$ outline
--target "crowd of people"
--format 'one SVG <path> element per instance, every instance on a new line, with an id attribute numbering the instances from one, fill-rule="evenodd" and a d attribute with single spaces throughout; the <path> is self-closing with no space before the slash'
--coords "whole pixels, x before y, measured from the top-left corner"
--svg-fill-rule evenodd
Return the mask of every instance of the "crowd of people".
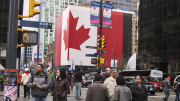
<path id="1" fill-rule="evenodd" d="M 67 73 L 67 71 L 65 68 L 57 69 L 56 74 L 57 75 L 54 74 L 52 69 L 50 69 L 47 74 L 44 71 L 44 67 L 42 64 L 38 64 L 36 68 L 36 73 L 30 73 L 28 68 L 27 67 L 22 75 L 19 71 L 18 74 L 18 90 L 17 97 L 19 97 L 19 91 L 20 85 L 24 87 L 24 97 L 25 99 L 27 95 L 29 100 L 30 96 L 30 90 L 31 88 L 32 101 L 47 101 L 47 98 L 48 92 L 51 92 L 51 96 L 53 96 L 53 101 L 67 101 L 67 95 L 70 94 L 70 89 L 73 93 L 73 86 L 75 86 L 75 94 L 76 92 L 75 99 L 78 100 L 82 100 L 81 95 L 81 89 L 83 82 L 82 76 L 86 74 L 82 71 L 82 68 L 78 67 L 74 75 L 70 72 Z M 135 82 L 130 88 L 125 85 L 125 81 L 124 77 L 120 75 L 118 77 L 118 73 L 116 69 L 114 69 L 106 68 L 106 74 L 102 75 L 102 71 L 100 70 L 99 69 L 97 74 L 95 74 L 94 83 L 89 86 L 86 95 L 86 101 L 148 101 L 148 91 L 146 87 L 142 82 L 142 76 L 138 74 L 138 75 L 135 76 Z M 170 76 L 169 76 L 163 81 L 165 96 L 162 100 L 167 101 L 168 98 L 170 94 L 169 88 L 171 88 L 170 81 Z M 174 90 L 175 94 L 176 92 L 176 96 L 175 101 L 179 101 L 179 88 L 180 83 L 176 82 L 175 81 Z M 0 77 L 1 89 L 2 91 L 3 89 L 3 72 L 2 72 Z M 25 94 L 28 93 L 28 95 Z"/>

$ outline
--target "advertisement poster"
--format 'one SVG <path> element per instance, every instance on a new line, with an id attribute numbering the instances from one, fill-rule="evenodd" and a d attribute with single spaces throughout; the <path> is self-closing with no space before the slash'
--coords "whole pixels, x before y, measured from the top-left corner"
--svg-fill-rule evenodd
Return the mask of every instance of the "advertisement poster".
<path id="1" fill-rule="evenodd" d="M 37 62 L 38 58 L 37 60 L 38 55 L 36 54 L 34 54 L 34 62 Z M 42 54 L 39 54 L 39 62 L 42 62 Z"/>
<path id="2" fill-rule="evenodd" d="M 115 66 L 114 65 L 114 59 L 111 59 L 111 67 L 118 67 L 117 66 L 117 64 L 118 60 L 115 60 Z"/>
<path id="3" fill-rule="evenodd" d="M 17 87 L 18 83 L 17 85 L 18 71 L 15 69 L 5 69 L 4 72 L 4 101 L 17 101 Z"/>
<path id="4" fill-rule="evenodd" d="M 90 14 L 90 22 L 91 26 L 98 26 L 99 28 L 100 24 L 100 2 L 97 2 L 91 1 L 91 5 Z"/>
<path id="5" fill-rule="evenodd" d="M 34 62 L 37 62 L 37 54 L 34 54 Z"/>
<path id="6" fill-rule="evenodd" d="M 113 5 L 104 3 L 103 16 L 103 27 L 108 28 L 112 28 L 112 6 Z"/>

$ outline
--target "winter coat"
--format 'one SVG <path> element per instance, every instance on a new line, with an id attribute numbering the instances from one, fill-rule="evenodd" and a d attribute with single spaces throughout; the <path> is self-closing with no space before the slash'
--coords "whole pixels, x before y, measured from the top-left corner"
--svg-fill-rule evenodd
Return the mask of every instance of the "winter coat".
<path id="1" fill-rule="evenodd" d="M 22 76 L 21 82 L 23 85 L 27 85 L 28 79 L 30 78 L 31 74 L 29 73 L 24 73 Z"/>
<path id="2" fill-rule="evenodd" d="M 170 85 L 170 82 L 166 77 L 165 80 L 164 79 L 163 84 L 164 90 L 170 90 L 168 89 L 173 87 Z"/>
<path id="3" fill-rule="evenodd" d="M 116 85 L 117 87 L 116 81 L 112 76 L 108 78 L 104 81 L 103 85 L 104 84 L 108 89 L 110 101 L 113 101 L 114 93 L 114 89 Z"/>
<path id="4" fill-rule="evenodd" d="M 86 94 L 86 101 L 109 101 L 109 95 L 107 87 L 104 85 L 99 81 L 95 81 L 94 83 L 89 86 Z"/>
<path id="5" fill-rule="evenodd" d="M 18 84 L 22 83 L 21 82 L 22 77 L 21 73 L 18 73 Z"/>
<path id="6" fill-rule="evenodd" d="M 49 71 L 47 74 L 50 78 L 52 82 L 53 81 L 55 80 L 55 76 L 53 72 L 50 73 Z"/>
<path id="7" fill-rule="evenodd" d="M 54 83 L 52 88 L 53 100 L 54 101 L 67 101 L 67 94 L 71 93 L 70 92 L 70 86 L 68 80 L 65 78 L 61 80 L 60 81 L 58 77 L 57 79 L 54 80 Z"/>
<path id="8" fill-rule="evenodd" d="M 148 92 L 147 88 L 142 84 L 144 83 L 141 83 L 141 90 L 137 84 L 136 82 L 135 84 L 130 87 L 131 89 L 132 97 L 132 101 L 147 101 L 148 96 Z"/>
<path id="9" fill-rule="evenodd" d="M 46 75 L 48 74 L 44 73 L 40 74 L 40 75 L 37 73 L 33 74 L 33 75 L 32 77 L 32 74 L 28 81 L 27 86 L 27 87 L 31 88 L 31 95 L 34 97 L 43 98 L 47 96 L 48 94 L 48 90 L 51 86 L 51 80 L 49 76 L 46 78 Z M 37 82 L 37 86 L 33 86 L 34 81 L 36 84 Z M 39 88 L 39 86 L 42 86 L 42 89 Z M 34 76 L 33 80 L 32 78 Z"/>
<path id="10" fill-rule="evenodd" d="M 109 77 L 111 76 L 106 74 L 102 76 L 102 82 L 103 84 L 105 80 Z"/>
<path id="11" fill-rule="evenodd" d="M 113 101 L 132 101 L 132 98 L 131 91 L 127 86 L 123 85 L 119 85 L 115 87 L 114 92 L 114 96 Z"/>

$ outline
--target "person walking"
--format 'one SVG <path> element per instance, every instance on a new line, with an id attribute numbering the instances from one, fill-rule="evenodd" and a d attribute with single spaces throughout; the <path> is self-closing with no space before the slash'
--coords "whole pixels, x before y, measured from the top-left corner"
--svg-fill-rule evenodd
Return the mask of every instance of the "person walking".
<path id="1" fill-rule="evenodd" d="M 1 91 L 4 91 L 4 70 L 1 72 L 0 79 Z"/>
<path id="2" fill-rule="evenodd" d="M 70 92 L 70 86 L 68 80 L 66 78 L 66 69 L 64 68 L 60 69 L 58 69 L 56 73 L 57 77 L 54 81 L 54 84 L 52 88 L 53 100 L 54 101 L 67 101 L 67 94 L 71 93 Z"/>
<path id="3" fill-rule="evenodd" d="M 19 68 L 17 68 L 18 72 L 18 82 L 16 83 L 18 83 L 17 96 L 19 98 L 20 87 L 22 76 L 22 75 L 19 70 Z"/>
<path id="4" fill-rule="evenodd" d="M 114 89 L 116 85 L 117 87 L 116 80 L 117 74 L 117 70 L 116 69 L 112 69 L 111 72 L 111 76 L 105 80 L 103 84 L 108 88 L 109 96 L 110 101 L 113 101 L 114 93 Z"/>
<path id="5" fill-rule="evenodd" d="M 69 84 L 71 88 L 72 83 L 71 76 L 71 72 L 70 72 L 68 73 L 67 74 L 67 79 L 69 83 Z"/>
<path id="6" fill-rule="evenodd" d="M 78 67 L 77 72 L 75 74 L 75 81 L 76 93 L 76 97 L 74 97 L 78 100 L 82 100 L 80 97 L 81 87 L 82 75 L 85 75 L 82 71 L 80 67 Z"/>
<path id="7" fill-rule="evenodd" d="M 44 66 L 42 64 L 38 64 L 36 68 L 36 73 L 32 75 L 31 76 L 28 81 L 27 86 L 27 87 L 31 88 L 32 101 L 47 101 L 48 90 L 51 86 L 51 80 L 49 76 L 45 73 L 44 72 Z"/>
<path id="8" fill-rule="evenodd" d="M 175 101 L 179 101 L 179 86 L 180 82 L 175 81 L 174 87 L 174 91 L 176 95 L 175 100 Z"/>
<path id="9" fill-rule="evenodd" d="M 170 94 L 169 88 L 172 88 L 171 84 L 170 86 L 170 81 L 171 77 L 169 76 L 166 78 L 165 79 L 163 82 L 163 88 L 165 93 L 165 97 L 161 100 L 166 101 L 168 101 L 168 98 Z"/>
<path id="10" fill-rule="evenodd" d="M 131 89 L 132 97 L 132 101 L 147 101 L 148 95 L 148 91 L 146 87 L 142 82 L 142 76 L 138 74 L 135 78 L 136 80 L 136 82 L 134 83 L 135 84 L 130 87 Z"/>
<path id="11" fill-rule="evenodd" d="M 86 94 L 86 101 L 109 101 L 109 93 L 107 87 L 101 83 L 102 79 L 102 76 L 100 74 L 96 74 L 95 77 L 95 82 L 89 86 Z"/>
<path id="12" fill-rule="evenodd" d="M 28 94 L 28 99 L 30 99 L 30 88 L 27 87 L 27 83 L 29 78 L 30 78 L 31 75 L 28 68 L 26 68 L 24 74 L 22 76 L 21 83 L 24 87 L 24 98 L 26 98 L 26 91 Z"/>
<path id="13" fill-rule="evenodd" d="M 47 74 L 50 78 L 52 82 L 51 83 L 51 88 L 47 90 L 50 92 L 51 91 L 53 84 L 54 79 L 55 81 L 55 76 L 53 72 L 53 71 L 52 67 Z"/>
<path id="14" fill-rule="evenodd" d="M 125 80 L 123 76 L 118 76 L 116 79 L 117 86 L 115 87 L 114 92 L 114 96 L 113 101 L 132 101 L 132 98 L 131 91 L 125 84 Z"/>
<path id="15" fill-rule="evenodd" d="M 102 82 L 103 84 L 105 80 L 109 77 L 110 77 L 111 69 L 110 68 L 106 68 L 106 74 L 102 76 Z"/>

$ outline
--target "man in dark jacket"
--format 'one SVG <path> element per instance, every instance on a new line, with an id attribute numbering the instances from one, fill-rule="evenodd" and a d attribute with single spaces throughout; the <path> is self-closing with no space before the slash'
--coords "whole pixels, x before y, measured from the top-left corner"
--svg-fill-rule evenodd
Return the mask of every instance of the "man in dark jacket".
<path id="1" fill-rule="evenodd" d="M 163 101 L 168 101 L 168 98 L 170 94 L 169 88 L 172 88 L 171 84 L 170 86 L 170 81 L 171 77 L 169 76 L 166 78 L 165 79 L 163 82 L 164 89 L 163 87 L 165 94 L 165 98 L 164 96 Z"/>
<path id="2" fill-rule="evenodd" d="M 42 64 L 38 64 L 36 68 L 36 73 L 32 75 L 31 76 L 28 81 L 27 83 L 27 87 L 31 88 L 32 101 L 47 101 L 48 90 L 51 86 L 51 80 L 49 76 L 45 73 L 43 72 L 44 68 Z"/>
<path id="3" fill-rule="evenodd" d="M 103 84 L 105 80 L 109 77 L 110 77 L 111 68 L 110 70 L 110 68 L 106 68 L 106 74 L 102 76 L 102 82 Z"/>
<path id="4" fill-rule="evenodd" d="M 109 95 L 108 88 L 104 85 L 101 83 L 102 78 L 100 74 L 96 74 L 95 77 L 95 82 L 89 86 L 86 94 L 86 101 L 109 101 Z"/>
<path id="5" fill-rule="evenodd" d="M 77 72 L 75 74 L 75 81 L 76 93 L 76 97 L 74 97 L 78 100 L 82 100 L 80 97 L 81 86 L 82 76 L 83 75 L 85 75 L 82 71 L 80 67 L 78 67 Z"/>

